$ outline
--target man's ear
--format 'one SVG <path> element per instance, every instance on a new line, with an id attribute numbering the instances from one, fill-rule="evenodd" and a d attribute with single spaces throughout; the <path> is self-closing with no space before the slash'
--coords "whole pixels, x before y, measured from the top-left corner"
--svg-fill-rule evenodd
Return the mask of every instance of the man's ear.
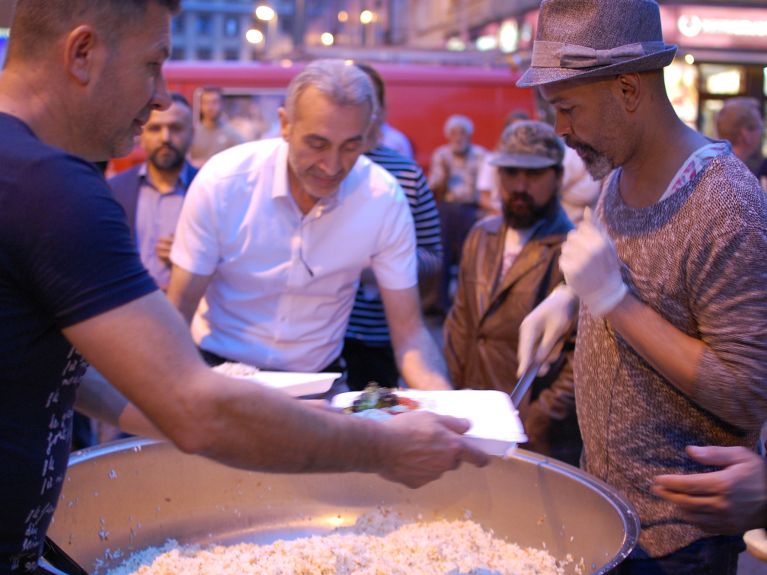
<path id="1" fill-rule="evenodd" d="M 737 147 L 746 145 L 747 139 L 748 141 L 748 136 L 749 128 L 744 126 L 740 128 L 731 141 L 731 145 Z"/>
<path id="2" fill-rule="evenodd" d="M 648 80 L 638 73 L 620 74 L 617 79 L 619 85 L 620 95 L 621 99 L 626 110 L 633 113 L 638 107 L 642 96 L 643 80 Z"/>
<path id="3" fill-rule="evenodd" d="M 564 171 L 563 166 L 560 166 L 560 169 L 557 170 L 556 180 L 557 184 L 557 196 L 561 198 L 561 192 L 562 186 L 564 179 Z"/>
<path id="4" fill-rule="evenodd" d="M 286 108 L 282 107 L 278 109 L 278 115 L 280 123 L 280 133 L 283 139 L 287 141 L 289 137 L 290 131 L 290 121 L 288 120 Z"/>
<path id="5" fill-rule="evenodd" d="M 88 25 L 81 25 L 70 32 L 66 38 L 65 49 L 66 67 L 70 75 L 80 83 L 84 85 L 90 82 L 93 71 L 94 59 L 97 42 L 97 36 L 92 27 Z"/>

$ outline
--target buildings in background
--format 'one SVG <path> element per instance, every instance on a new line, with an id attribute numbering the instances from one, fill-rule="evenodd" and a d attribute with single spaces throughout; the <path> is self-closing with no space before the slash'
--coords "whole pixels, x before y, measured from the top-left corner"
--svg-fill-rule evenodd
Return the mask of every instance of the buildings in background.
<path id="1" fill-rule="evenodd" d="M 249 59 L 249 55 L 246 49 L 245 34 L 251 24 L 254 3 L 250 0 L 215 0 L 199 1 L 189 0 L 182 3 L 182 12 L 172 20 L 173 45 L 171 58 L 175 60 L 224 60 L 235 61 Z"/>
<path id="2" fill-rule="evenodd" d="M 520 33 L 515 16 L 537 6 L 539 0 L 483 0 L 439 0 L 184 0 L 181 13 L 175 20 L 173 34 L 174 45 L 172 57 L 176 60 L 256 60 L 277 61 L 284 58 L 315 57 L 319 54 L 338 57 L 359 57 L 360 52 L 369 60 L 396 61 L 418 61 L 425 63 L 504 65 L 516 50 Z"/>
<path id="3" fill-rule="evenodd" d="M 758 99 L 765 115 L 767 111 L 767 13 L 764 2 L 754 2 L 735 5 L 690 3 L 662 4 L 661 9 L 665 41 L 679 45 L 677 59 L 666 71 L 666 84 L 675 107 L 683 119 L 709 136 L 715 136 L 714 117 L 728 97 L 747 96 Z"/>
<path id="4" fill-rule="evenodd" d="M 182 12 L 173 20 L 173 59 L 199 61 L 276 61 L 323 57 L 355 58 L 373 62 L 412 62 L 438 64 L 462 64 L 523 69 L 528 64 L 537 15 L 538 0 L 182 0 Z M 764 0 L 739 0 L 733 3 L 717 0 L 660 0 L 665 39 L 680 46 L 676 62 L 666 70 L 667 86 L 678 113 L 691 125 L 713 136 L 713 117 L 728 97 L 750 96 L 758 99 L 767 114 L 767 7 Z M 4 60 L 10 25 L 12 0 L 0 0 L 0 64 Z"/>
<path id="5" fill-rule="evenodd" d="M 275 60 L 323 57 L 357 58 L 368 61 L 501 66 L 522 69 L 528 64 L 539 0 L 264 0 L 184 0 L 182 14 L 175 20 L 173 58 L 183 60 Z M 714 135 L 712 119 L 726 98 L 734 96 L 752 96 L 767 106 L 767 9 L 763 0 L 741 0 L 735 3 L 715 0 L 660 0 L 666 42 L 679 44 L 678 60 L 666 70 L 667 83 L 674 104 L 685 121 L 709 135 Z"/>

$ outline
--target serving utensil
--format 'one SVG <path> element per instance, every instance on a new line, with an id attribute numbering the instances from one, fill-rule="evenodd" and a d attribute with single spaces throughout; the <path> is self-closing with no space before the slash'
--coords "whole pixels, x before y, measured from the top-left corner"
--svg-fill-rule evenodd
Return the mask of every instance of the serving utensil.
<path id="1" fill-rule="evenodd" d="M 533 361 L 518 380 L 515 385 L 510 394 L 511 400 L 515 408 L 519 409 L 521 403 L 537 376 L 543 365 L 549 362 L 550 358 L 558 356 L 563 350 L 567 340 L 571 334 L 569 330 L 564 335 L 560 336 L 544 359 L 541 361 Z"/>
<path id="2" fill-rule="evenodd" d="M 515 408 L 519 409 L 521 403 L 538 374 L 542 365 L 542 362 L 533 362 L 525 371 L 516 383 L 510 394 L 510 398 Z"/>

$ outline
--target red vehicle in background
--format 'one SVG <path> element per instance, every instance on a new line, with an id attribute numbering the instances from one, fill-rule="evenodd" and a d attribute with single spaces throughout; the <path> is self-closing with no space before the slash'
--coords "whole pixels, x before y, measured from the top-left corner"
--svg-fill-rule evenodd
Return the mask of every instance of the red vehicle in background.
<path id="1" fill-rule="evenodd" d="M 515 87 L 518 74 L 505 69 L 492 69 L 457 66 L 448 67 L 383 63 L 374 65 L 386 83 L 388 122 L 407 136 L 413 146 L 416 161 L 427 169 L 434 149 L 445 142 L 442 125 L 450 114 L 462 114 L 471 118 L 475 126 L 473 141 L 489 149 L 494 149 L 507 115 L 514 110 L 523 110 L 535 118 L 535 99 L 532 90 Z M 282 105 L 287 84 L 304 67 L 300 63 L 286 66 L 252 63 L 211 63 L 169 62 L 164 69 L 169 90 L 183 93 L 192 104 L 197 118 L 199 90 L 208 85 L 221 87 L 224 93 L 224 104 L 229 121 L 249 139 L 278 136 L 277 109 Z M 110 170 L 114 174 L 144 159 L 138 148 L 129 156 L 111 161 Z"/>

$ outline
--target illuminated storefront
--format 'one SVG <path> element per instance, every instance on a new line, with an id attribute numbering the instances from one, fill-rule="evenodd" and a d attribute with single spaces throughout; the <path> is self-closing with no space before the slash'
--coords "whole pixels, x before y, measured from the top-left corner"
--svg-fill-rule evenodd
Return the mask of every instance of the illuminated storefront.
<path id="1" fill-rule="evenodd" d="M 665 74 L 669 93 L 678 112 L 686 121 L 710 136 L 714 136 L 714 116 L 727 98 L 734 96 L 747 96 L 756 98 L 764 110 L 767 97 L 765 82 L 765 67 L 767 63 L 767 9 L 754 8 L 689 5 L 660 6 L 665 41 L 679 45 L 678 57 Z"/>
<path id="2" fill-rule="evenodd" d="M 767 64 L 767 8 L 689 4 L 666 4 L 661 0 L 660 8 L 665 42 L 679 45 L 678 57 L 665 71 L 668 92 L 677 112 L 684 121 L 710 136 L 714 136 L 714 116 L 728 97 L 747 96 L 757 98 L 767 117 L 767 78 L 765 71 Z M 510 64 L 529 61 L 537 18 L 537 9 L 516 16 L 516 53 Z"/>

